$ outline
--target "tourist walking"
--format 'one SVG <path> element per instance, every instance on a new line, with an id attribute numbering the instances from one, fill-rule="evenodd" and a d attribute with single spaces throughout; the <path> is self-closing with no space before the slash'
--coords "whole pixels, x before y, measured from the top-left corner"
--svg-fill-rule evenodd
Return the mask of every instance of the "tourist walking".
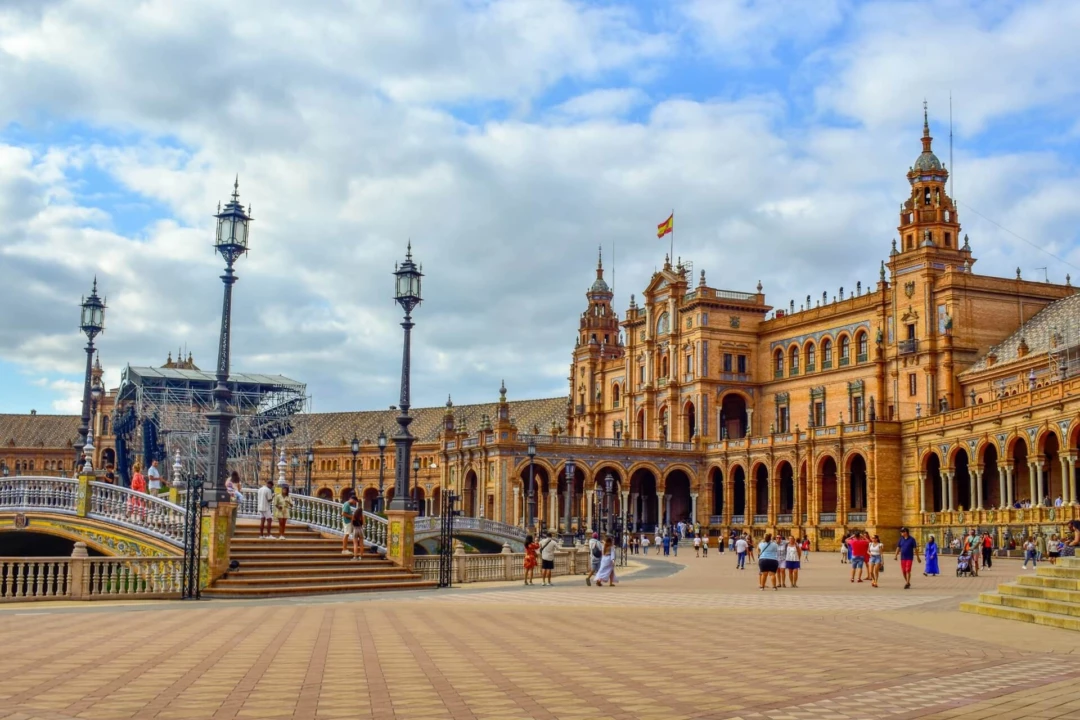
<path id="1" fill-rule="evenodd" d="M 1038 561 L 1043 561 L 1047 556 L 1047 542 L 1045 534 L 1042 532 L 1038 532 L 1035 537 L 1035 541 Z"/>
<path id="2" fill-rule="evenodd" d="M 861 533 L 855 533 L 849 539 L 847 544 L 850 552 L 851 576 L 851 582 L 856 583 L 856 570 L 858 574 L 857 582 L 862 583 L 864 571 L 866 564 L 866 559 L 869 555 L 869 542 L 865 539 Z"/>
<path id="3" fill-rule="evenodd" d="M 679 535 L 678 533 L 674 533 L 671 538 L 671 548 L 673 556 L 677 557 L 678 553 Z"/>
<path id="4" fill-rule="evenodd" d="M 1030 559 L 1033 568 L 1037 567 L 1037 545 L 1029 535 L 1023 546 L 1024 556 L 1023 568 L 1026 569 Z"/>
<path id="5" fill-rule="evenodd" d="M 771 577 L 773 590 L 778 590 L 777 583 L 778 554 L 779 550 L 778 545 L 773 541 L 771 533 L 766 533 L 762 541 L 758 546 L 759 586 L 759 590 L 765 590 L 767 580 Z"/>
<path id="6" fill-rule="evenodd" d="M 557 546 L 553 531 L 549 531 L 548 536 L 540 542 L 542 585 L 552 585 L 551 577 L 554 569 L 555 557 Z"/>
<path id="7" fill-rule="evenodd" d="M 993 545 L 993 540 L 988 530 L 984 532 L 980 543 L 981 547 L 981 551 L 984 567 L 988 568 L 992 567 Z"/>
<path id="8" fill-rule="evenodd" d="M 353 511 L 350 523 L 350 534 L 353 542 L 352 555 L 352 560 L 357 561 L 362 560 L 363 540 L 363 528 L 365 520 L 363 506 L 357 505 Z"/>
<path id="9" fill-rule="evenodd" d="M 342 552 L 343 555 L 349 555 L 348 544 L 351 538 L 354 542 L 354 550 L 352 554 L 355 555 L 355 540 L 353 520 L 354 514 L 358 507 L 358 503 L 356 498 L 351 491 L 347 490 L 347 496 L 341 508 L 341 517 L 344 536 L 343 535 Z"/>
<path id="10" fill-rule="evenodd" d="M 663 556 L 670 556 L 671 547 L 671 543 L 672 543 L 670 534 L 665 533 L 662 540 L 663 550 Z"/>
<path id="11" fill-rule="evenodd" d="M 779 533 L 776 539 L 778 547 L 778 557 L 777 578 L 781 587 L 786 587 L 786 565 L 787 539 Z"/>
<path id="12" fill-rule="evenodd" d="M 238 512 L 243 504 L 244 498 L 241 486 L 241 480 L 238 471 L 233 470 L 226 481 L 226 490 L 237 507 L 234 512 Z"/>
<path id="13" fill-rule="evenodd" d="M 649 537 L 647 535 L 643 535 L 641 539 L 641 545 L 643 554 L 647 556 L 650 543 Z"/>
<path id="14" fill-rule="evenodd" d="M 925 565 L 924 576 L 937 576 L 940 574 L 939 563 L 939 549 L 934 536 L 930 534 L 927 545 L 924 551 L 925 555 Z"/>
<path id="15" fill-rule="evenodd" d="M 151 464 L 147 472 L 147 483 L 148 493 L 154 496 L 160 495 L 162 488 L 162 480 L 157 459 L 152 459 Z"/>
<path id="16" fill-rule="evenodd" d="M 535 541 L 532 535 L 527 535 L 525 542 L 524 575 L 524 585 L 533 585 L 534 573 L 537 563 L 537 552 L 540 547 Z"/>
<path id="17" fill-rule="evenodd" d="M 700 536 L 701 542 L 702 557 L 707 557 L 709 546 L 709 538 L 706 536 Z"/>
<path id="18" fill-rule="evenodd" d="M 279 533 L 277 537 L 278 540 L 285 539 L 286 527 L 294 502 L 290 495 L 288 485 L 282 485 L 280 494 L 274 495 L 273 500 L 273 518 L 278 521 Z"/>
<path id="19" fill-rule="evenodd" d="M 133 466 L 133 473 L 131 481 L 131 490 L 137 493 L 143 494 L 147 494 L 147 486 L 145 477 L 141 471 L 142 467 L 140 462 L 135 462 Z M 137 496 L 129 498 L 128 505 L 128 510 L 129 514 L 145 515 L 146 502 Z"/>
<path id="20" fill-rule="evenodd" d="M 701 539 L 700 535 L 696 535 L 693 540 L 693 545 L 695 552 L 695 557 L 700 557 L 701 545 Z"/>
<path id="21" fill-rule="evenodd" d="M 786 551 L 786 571 L 791 581 L 791 588 L 797 588 L 797 584 L 802 560 L 802 551 L 800 545 L 793 535 L 788 540 Z"/>
<path id="22" fill-rule="evenodd" d="M 661 552 L 663 544 L 659 529 L 654 536 L 654 544 L 656 549 L 656 553 L 658 556 Z"/>
<path id="23" fill-rule="evenodd" d="M 801 552 L 800 564 L 808 563 L 809 559 L 810 551 L 810 542 L 808 538 L 803 538 L 800 548 Z"/>
<path id="24" fill-rule="evenodd" d="M 735 540 L 734 547 L 737 559 L 737 569 L 744 571 L 749 543 L 741 536 Z"/>
<path id="25" fill-rule="evenodd" d="M 841 563 L 844 564 L 848 563 L 850 556 L 850 548 L 848 544 L 850 537 L 849 533 L 845 533 L 841 540 L 840 548 L 841 558 Z"/>
<path id="26" fill-rule="evenodd" d="M 586 583 L 591 586 L 593 576 L 598 572 L 602 557 L 602 547 L 598 533 L 594 533 L 588 542 L 588 546 L 590 561 L 590 570 L 586 578 Z"/>
<path id="27" fill-rule="evenodd" d="M 910 536 L 908 528 L 902 527 L 900 532 L 901 536 L 895 554 L 894 559 L 898 558 L 900 561 L 901 571 L 905 582 L 904 589 L 910 589 L 911 583 L 911 576 L 912 566 L 917 556 L 922 563 L 922 559 L 917 552 L 918 549 L 916 540 Z"/>
<path id="28" fill-rule="evenodd" d="M 268 478 L 263 486 L 258 489 L 257 496 L 257 509 L 260 519 L 260 527 L 259 538 L 270 538 L 272 530 L 272 516 L 274 493 L 272 480 Z"/>
<path id="29" fill-rule="evenodd" d="M 615 574 L 615 567 L 616 553 L 612 539 L 609 535 L 605 540 L 603 547 L 601 563 L 596 576 L 596 586 L 602 586 L 606 581 L 610 587 L 618 583 Z"/>
<path id="30" fill-rule="evenodd" d="M 869 574 L 872 587 L 878 587 L 878 580 L 883 562 L 883 546 L 878 535 L 874 535 L 872 541 L 868 544 L 869 560 Z"/>

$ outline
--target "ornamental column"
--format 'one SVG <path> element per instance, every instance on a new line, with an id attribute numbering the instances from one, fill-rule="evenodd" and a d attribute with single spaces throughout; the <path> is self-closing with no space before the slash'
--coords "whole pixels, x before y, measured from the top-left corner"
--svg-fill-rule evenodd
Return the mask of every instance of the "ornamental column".
<path id="1" fill-rule="evenodd" d="M 921 473 L 918 474 L 919 490 L 919 499 L 920 513 L 924 513 L 927 511 L 926 506 L 926 495 L 925 476 Z"/>
<path id="2" fill-rule="evenodd" d="M 1069 461 L 1067 456 L 1061 455 L 1059 459 L 1062 471 L 1062 500 L 1064 505 L 1071 505 L 1072 497 L 1071 478 L 1069 470 Z"/>
<path id="3" fill-rule="evenodd" d="M 1004 470 L 1006 477 L 1007 499 L 1007 506 L 1012 507 L 1016 501 L 1014 470 L 1013 464 L 1011 464 L 1004 466 Z"/>
<path id="4" fill-rule="evenodd" d="M 664 495 L 665 507 L 665 515 L 668 525 L 672 525 L 671 518 L 671 503 L 672 497 L 669 493 Z"/>
<path id="5" fill-rule="evenodd" d="M 630 495 L 629 491 L 624 490 L 620 492 L 621 499 L 620 506 L 620 513 L 622 525 L 621 525 L 624 530 L 628 530 L 627 521 L 627 517 L 628 499 Z"/>
<path id="6" fill-rule="evenodd" d="M 1033 501 L 1033 505 L 1040 505 L 1044 497 L 1046 497 L 1045 468 L 1045 463 L 1040 460 L 1034 463 L 1037 471 L 1037 486 L 1038 492 L 1037 499 Z"/>
<path id="7" fill-rule="evenodd" d="M 1029 497 L 1032 507 L 1037 507 L 1041 499 L 1041 495 L 1037 495 L 1037 482 L 1036 478 L 1037 474 L 1035 462 L 1028 462 L 1029 476 Z M 1041 484 L 1041 479 L 1039 481 Z"/>
<path id="8" fill-rule="evenodd" d="M 943 510 L 952 511 L 952 482 L 951 474 L 946 471 L 941 471 L 940 474 L 942 482 L 941 483 L 942 500 L 941 505 Z"/>
<path id="9" fill-rule="evenodd" d="M 691 523 L 692 525 L 698 522 L 697 509 L 698 493 L 691 493 Z"/>
<path id="10" fill-rule="evenodd" d="M 998 469 L 999 497 L 999 507 L 1007 507 L 1006 486 L 1006 473 L 1003 467 L 999 464 Z"/>
<path id="11" fill-rule="evenodd" d="M 664 496 L 660 494 L 656 494 L 657 504 L 657 525 L 656 529 L 658 533 L 661 531 L 663 524 L 663 502 Z"/>
<path id="12" fill-rule="evenodd" d="M 593 500 L 595 492 L 595 489 L 585 490 L 587 518 L 586 531 L 591 532 L 593 520 Z"/>
<path id="13" fill-rule="evenodd" d="M 970 484 L 969 497 L 975 505 L 975 509 L 982 510 L 983 506 L 983 496 L 981 477 L 981 471 L 977 470 L 973 470 L 969 468 L 969 482 Z"/>
<path id="14" fill-rule="evenodd" d="M 1070 493 L 1072 506 L 1078 503 L 1077 497 L 1076 476 L 1076 469 L 1077 455 L 1073 454 L 1068 455 Z"/>
<path id="15" fill-rule="evenodd" d="M 513 497 L 513 512 L 512 516 L 514 525 L 516 526 L 520 525 L 519 503 L 520 489 L 516 484 L 512 487 Z"/>

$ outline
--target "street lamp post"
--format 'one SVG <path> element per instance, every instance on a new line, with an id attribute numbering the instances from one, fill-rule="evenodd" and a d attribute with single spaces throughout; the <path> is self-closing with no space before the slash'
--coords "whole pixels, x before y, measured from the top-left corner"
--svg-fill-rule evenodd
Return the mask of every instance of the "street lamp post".
<path id="1" fill-rule="evenodd" d="M 88 342 L 85 349 L 87 353 L 81 419 L 78 431 L 79 439 L 75 449 L 76 462 L 78 462 L 85 446 L 87 437 L 90 427 L 91 405 L 91 388 L 92 362 L 94 351 L 94 338 L 105 330 L 105 315 L 106 303 L 97 295 L 97 280 L 95 276 L 90 296 L 82 299 L 81 307 L 80 328 L 87 336 Z"/>
<path id="2" fill-rule="evenodd" d="M 575 462 L 572 457 L 566 461 L 565 468 L 566 487 L 565 496 L 565 529 L 563 537 L 563 545 L 566 547 L 573 547 L 574 539 L 573 531 L 571 526 L 575 475 Z"/>
<path id="3" fill-rule="evenodd" d="M 528 508 L 528 513 L 526 530 L 531 532 L 534 524 L 537 510 L 536 505 L 535 480 L 534 477 L 534 459 L 537 453 L 535 440 L 530 438 L 527 448 L 527 453 L 529 460 L 529 482 L 527 502 Z"/>
<path id="4" fill-rule="evenodd" d="M 379 495 L 376 502 L 375 512 L 383 512 L 384 496 L 384 455 L 387 442 L 387 437 L 384 431 L 381 429 L 378 437 L 379 457 Z"/>
<path id="5" fill-rule="evenodd" d="M 418 493 L 418 473 L 421 465 L 419 457 L 415 457 L 412 465 L 414 474 L 412 492 L 410 496 L 412 503 L 412 510 L 419 512 Z"/>
<path id="6" fill-rule="evenodd" d="M 408 495 L 409 471 L 411 456 L 411 446 L 414 440 L 409 430 L 412 419 L 409 414 L 410 402 L 410 368 L 411 330 L 414 326 L 411 316 L 411 311 L 422 302 L 421 289 L 422 271 L 412 259 L 410 241 L 405 260 L 395 268 L 396 284 L 395 298 L 405 312 L 401 325 L 404 331 L 403 352 L 399 405 L 400 413 L 397 418 L 398 431 L 393 438 L 396 452 L 395 485 L 395 497 L 391 504 L 392 510 L 412 510 L 412 504 Z"/>
<path id="7" fill-rule="evenodd" d="M 352 477 L 351 484 L 352 496 L 356 498 L 356 474 L 357 458 L 360 448 L 360 443 L 354 432 L 354 437 L 351 443 L 351 450 L 353 458 L 352 465 Z"/>
<path id="8" fill-rule="evenodd" d="M 312 466 L 315 459 L 313 449 L 309 447 L 306 457 L 307 472 L 306 479 L 306 494 L 309 498 L 311 495 Z"/>
<path id="9" fill-rule="evenodd" d="M 238 280 L 232 267 L 238 258 L 247 253 L 250 217 L 238 200 L 238 179 L 235 183 L 232 198 L 216 216 L 217 224 L 215 247 L 226 262 L 225 274 L 221 276 L 224 286 L 222 313 L 215 386 L 212 395 L 214 399 L 214 409 L 206 415 L 210 426 L 211 444 L 211 463 L 205 498 L 210 506 L 230 501 L 225 485 L 227 470 L 229 434 L 231 423 L 235 416 L 229 404 L 232 397 L 228 384 L 230 361 L 232 285 Z"/>
<path id="10" fill-rule="evenodd" d="M 91 387 L 91 415 L 89 428 L 96 427 L 96 416 L 99 403 L 104 393 L 104 389 L 99 378 L 95 377 Z"/>
<path id="11" fill-rule="evenodd" d="M 610 536 L 612 530 L 611 517 L 612 511 L 612 494 L 614 486 L 614 479 L 611 473 L 608 473 L 605 478 L 604 526 L 604 532 Z"/>

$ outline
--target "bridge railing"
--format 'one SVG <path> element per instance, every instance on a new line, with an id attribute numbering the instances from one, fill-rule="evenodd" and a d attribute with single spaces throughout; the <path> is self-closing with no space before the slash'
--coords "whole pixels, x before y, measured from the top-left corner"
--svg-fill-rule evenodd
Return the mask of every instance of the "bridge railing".
<path id="1" fill-rule="evenodd" d="M 524 553 L 512 553 L 504 551 L 503 553 L 488 554 L 457 552 L 453 555 L 453 582 L 458 583 L 521 580 L 524 576 Z M 589 550 L 585 547 L 560 549 L 556 553 L 554 575 L 559 576 L 581 574 L 588 572 L 590 565 Z M 435 555 L 416 555 L 414 559 L 414 570 L 428 580 L 439 580 L 439 557 Z"/>
<path id="2" fill-rule="evenodd" d="M 176 546 L 182 546 L 186 509 L 163 498 L 106 483 L 89 482 L 90 494 L 87 515 L 92 518 L 128 527 L 167 541 Z"/>
<path id="3" fill-rule="evenodd" d="M 16 476 L 0 479 L 0 507 L 12 510 L 42 510 L 75 515 L 78 484 L 76 479 L 45 477 Z"/>
<path id="4" fill-rule="evenodd" d="M 293 502 L 290 519 L 307 525 L 317 531 L 339 536 L 345 535 L 341 513 L 342 503 L 322 499 L 291 492 L 289 496 Z M 385 552 L 387 547 L 388 523 L 386 519 L 376 514 L 365 511 L 363 535 L 366 544 L 374 547 L 380 551 Z M 246 489 L 244 493 L 244 499 L 239 511 L 242 517 L 258 517 L 257 504 L 257 491 Z"/>
<path id="5" fill-rule="evenodd" d="M 59 557 L 0 558 L 0 602 L 134 598 L 144 599 L 177 598 L 181 595 L 182 557 Z"/>
<path id="6" fill-rule="evenodd" d="M 523 542 L 528 534 L 524 528 L 484 518 L 466 517 L 454 517 L 454 531 L 471 530 L 499 537 L 514 539 Z M 414 525 L 414 532 L 416 536 L 439 531 L 441 520 L 438 516 L 416 518 Z"/>

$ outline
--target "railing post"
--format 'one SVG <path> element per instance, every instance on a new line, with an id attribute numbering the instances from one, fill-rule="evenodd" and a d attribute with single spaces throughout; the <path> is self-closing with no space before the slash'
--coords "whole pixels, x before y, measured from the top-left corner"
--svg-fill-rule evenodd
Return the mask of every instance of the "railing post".
<path id="1" fill-rule="evenodd" d="M 453 569 L 456 575 L 455 581 L 459 584 L 463 584 L 466 580 L 466 557 L 464 548 L 464 544 L 460 541 L 455 541 L 454 546 L 453 565 Z"/>
<path id="2" fill-rule="evenodd" d="M 414 524 L 417 513 L 410 510 L 397 510 L 391 509 L 386 512 L 388 524 L 387 558 L 411 571 L 413 565 Z"/>
<path id="3" fill-rule="evenodd" d="M 236 506 L 234 502 L 220 502 L 214 506 L 203 510 L 201 531 L 203 544 L 207 549 L 206 565 L 207 575 L 200 578 L 201 587 L 206 588 L 227 572 L 230 561 L 230 550 L 233 513 Z"/>
<path id="4" fill-rule="evenodd" d="M 84 598 L 89 584 L 89 560 L 86 543 L 82 542 L 75 542 L 69 565 L 67 597 L 77 600 Z"/>
<path id="5" fill-rule="evenodd" d="M 87 517 L 90 505 L 90 482 L 94 480 L 94 474 L 80 473 L 77 483 L 75 508 L 77 517 Z"/>
<path id="6" fill-rule="evenodd" d="M 512 565 L 513 557 L 511 548 L 509 543 L 504 543 L 501 552 L 504 562 L 504 580 L 512 580 Z"/>

